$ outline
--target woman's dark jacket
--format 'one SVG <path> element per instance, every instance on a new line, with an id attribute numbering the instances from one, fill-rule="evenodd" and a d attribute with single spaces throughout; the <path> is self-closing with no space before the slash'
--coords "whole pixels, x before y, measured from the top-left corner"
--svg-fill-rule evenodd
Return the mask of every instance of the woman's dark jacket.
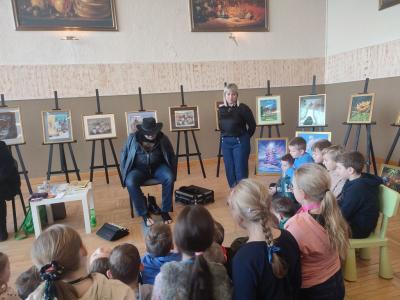
<path id="1" fill-rule="evenodd" d="M 5 200 L 10 200 L 19 193 L 21 183 L 16 161 L 13 159 L 12 154 L 5 142 L 0 141 L 0 199 Z"/>

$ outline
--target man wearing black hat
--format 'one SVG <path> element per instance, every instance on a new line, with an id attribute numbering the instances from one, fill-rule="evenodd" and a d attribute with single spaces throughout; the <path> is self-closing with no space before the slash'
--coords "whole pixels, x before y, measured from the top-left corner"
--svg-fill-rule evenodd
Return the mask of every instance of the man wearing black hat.
<path id="1" fill-rule="evenodd" d="M 144 118 L 142 124 L 137 125 L 137 131 L 129 136 L 121 154 L 121 171 L 124 185 L 127 187 L 131 200 L 138 214 L 143 217 L 145 226 L 150 226 L 155 223 L 151 218 L 146 205 L 145 197 L 140 187 L 142 183 L 149 179 L 154 178 L 160 181 L 162 185 L 162 201 L 161 216 L 165 224 L 170 224 L 172 220 L 169 214 L 172 207 L 173 186 L 176 179 L 177 163 L 174 150 L 167 136 L 161 133 L 162 123 L 156 123 L 155 119 L 151 117 L 149 118 Z"/>

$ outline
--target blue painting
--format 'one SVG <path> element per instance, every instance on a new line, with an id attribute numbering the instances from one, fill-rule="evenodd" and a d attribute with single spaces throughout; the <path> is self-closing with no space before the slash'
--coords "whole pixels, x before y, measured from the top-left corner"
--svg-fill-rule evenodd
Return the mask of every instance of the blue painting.
<path id="1" fill-rule="evenodd" d="M 313 145 L 316 141 L 324 139 L 330 141 L 331 141 L 331 132 L 313 132 L 301 131 L 297 131 L 296 133 L 296 137 L 301 137 L 306 141 L 307 145 L 306 152 L 307 152 L 311 155 L 312 154 L 312 150 L 311 150 Z"/>
<path id="2" fill-rule="evenodd" d="M 256 171 L 257 175 L 279 175 L 282 173 L 281 164 L 280 158 L 287 153 L 287 138 L 262 138 L 257 140 L 257 160 Z"/>

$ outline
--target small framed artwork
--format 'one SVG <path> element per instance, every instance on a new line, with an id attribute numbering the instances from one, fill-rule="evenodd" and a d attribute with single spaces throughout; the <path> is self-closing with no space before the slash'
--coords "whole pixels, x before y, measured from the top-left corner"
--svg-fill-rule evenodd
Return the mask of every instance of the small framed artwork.
<path id="1" fill-rule="evenodd" d="M 257 149 L 256 158 L 257 158 L 256 165 L 256 175 L 279 175 L 282 173 L 281 164 L 280 158 L 287 153 L 287 148 L 288 138 L 257 138 L 256 141 L 256 151 Z"/>
<path id="2" fill-rule="evenodd" d="M 400 111 L 395 122 L 395 126 L 396 125 L 400 126 Z"/>
<path id="3" fill-rule="evenodd" d="M 133 111 L 129 112 L 125 112 L 126 119 L 127 133 L 129 135 L 135 133 L 137 130 L 137 125 L 142 124 L 144 118 L 146 118 L 153 117 L 156 121 L 157 123 L 157 112 L 155 111 Z"/>
<path id="4" fill-rule="evenodd" d="M 187 106 L 183 107 L 179 106 L 180 107 L 169 107 L 170 131 L 191 130 L 196 130 L 200 129 L 199 114 L 198 106 Z"/>
<path id="5" fill-rule="evenodd" d="M 220 1 L 208 1 L 190 0 L 191 19 L 192 31 L 203 32 L 233 32 L 256 31 L 268 31 L 268 0 L 260 0 L 244 1 L 240 0 Z"/>
<path id="6" fill-rule="evenodd" d="M 380 10 L 393 6 L 397 4 L 400 4 L 400 0 L 379 0 L 379 10 Z"/>
<path id="7" fill-rule="evenodd" d="M 224 105 L 224 101 L 215 101 L 215 107 L 216 123 L 216 129 L 219 130 L 220 130 L 219 125 L 218 111 L 220 107 Z"/>
<path id="8" fill-rule="evenodd" d="M 391 165 L 383 164 L 382 163 L 380 175 L 385 185 L 390 188 L 400 193 L 400 167 Z"/>
<path id="9" fill-rule="evenodd" d="M 305 95 L 299 97 L 299 118 L 298 127 L 311 127 L 326 126 L 326 94 L 319 94 L 317 95 Z"/>
<path id="10" fill-rule="evenodd" d="M 375 95 L 373 92 L 369 94 L 360 94 L 352 95 L 350 101 L 348 114 L 347 123 L 371 123 L 372 115 L 373 108 Z"/>
<path id="11" fill-rule="evenodd" d="M 55 111 L 42 111 L 42 124 L 43 128 L 44 144 L 60 143 L 71 142 L 73 141 L 73 134 L 71 116 L 71 111 L 53 110 Z"/>
<path id="12" fill-rule="evenodd" d="M 281 101 L 280 96 L 262 96 L 257 98 L 257 125 L 267 125 L 280 124 L 282 123 L 281 112 Z"/>
<path id="13" fill-rule="evenodd" d="M 114 0 L 23 0 L 12 0 L 13 9 L 15 22 L 17 30 L 70 30 L 113 31 L 117 30 L 116 10 Z"/>
<path id="14" fill-rule="evenodd" d="M 114 138 L 117 136 L 116 132 L 115 119 L 114 114 L 100 114 L 96 115 L 91 115 L 83 116 L 83 123 L 85 139 L 88 140 L 103 139 Z"/>
<path id="15" fill-rule="evenodd" d="M 306 142 L 306 151 L 310 154 L 312 154 L 312 148 L 313 144 L 319 140 L 325 139 L 326 140 L 331 141 L 331 132 L 320 132 L 302 131 L 296 131 L 295 136 L 298 137 L 303 137 Z"/>
<path id="16" fill-rule="evenodd" d="M 0 109 L 0 140 L 4 141 L 7 145 L 11 145 L 22 144 L 25 142 L 24 137 L 20 109 L 19 107 L 13 108 L 5 107 Z"/>

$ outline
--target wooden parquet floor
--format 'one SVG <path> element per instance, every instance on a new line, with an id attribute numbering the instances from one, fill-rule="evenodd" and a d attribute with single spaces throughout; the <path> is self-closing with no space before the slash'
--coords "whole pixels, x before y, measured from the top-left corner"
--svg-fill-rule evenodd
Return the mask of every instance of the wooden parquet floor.
<path id="1" fill-rule="evenodd" d="M 67 203 L 67 218 L 59 222 L 73 227 L 82 235 L 84 243 L 90 253 L 100 246 L 113 246 L 125 242 L 134 243 L 138 248 L 140 253 L 144 253 L 145 249 L 143 228 L 141 224 L 141 218 L 130 218 L 127 190 L 122 189 L 117 176 L 111 176 L 109 186 L 105 182 L 105 178 L 100 174 L 95 177 L 94 184 L 95 205 L 98 224 L 95 231 L 105 222 L 115 223 L 129 228 L 130 234 L 126 237 L 116 242 L 109 242 L 101 239 L 93 232 L 88 235 L 84 233 L 83 215 L 80 202 Z M 357 264 L 358 270 L 358 281 L 353 283 L 346 282 L 346 299 L 358 300 L 377 299 L 400 299 L 400 217 L 398 215 L 390 220 L 388 235 L 390 242 L 390 256 L 395 274 L 392 280 L 381 279 L 378 275 L 379 266 L 378 259 L 378 249 L 372 250 L 372 259 L 368 261 L 359 260 Z M 205 161 L 207 178 L 203 179 L 198 162 L 191 162 L 191 176 L 186 173 L 186 165 L 180 164 L 178 178 L 174 189 L 184 185 L 194 184 L 215 190 L 215 203 L 207 205 L 214 218 L 223 224 L 225 231 L 225 239 L 224 244 L 228 246 L 235 238 L 244 234 L 243 230 L 234 224 L 225 201 L 229 191 L 222 165 L 220 178 L 216 178 L 216 160 Z M 10 285 L 13 286 L 16 278 L 20 273 L 31 266 L 30 249 L 34 240 L 33 236 L 21 241 L 14 240 L 12 236 L 12 220 L 11 205 L 8 205 L 8 227 L 11 237 L 5 242 L 0 242 L 0 251 L 8 254 L 11 261 L 11 275 Z M 250 162 L 251 176 L 267 185 L 271 182 L 276 181 L 277 177 L 261 176 L 254 176 L 254 163 Z M 161 186 L 145 187 L 144 192 L 154 194 L 159 204 L 161 197 Z M 181 204 L 174 204 L 173 218 L 175 218 L 182 208 Z M 20 224 L 23 218 L 20 206 L 17 201 L 18 220 Z M 34 184 L 41 183 L 41 178 L 32 180 Z M 27 200 L 28 196 L 25 188 L 24 193 Z"/>

